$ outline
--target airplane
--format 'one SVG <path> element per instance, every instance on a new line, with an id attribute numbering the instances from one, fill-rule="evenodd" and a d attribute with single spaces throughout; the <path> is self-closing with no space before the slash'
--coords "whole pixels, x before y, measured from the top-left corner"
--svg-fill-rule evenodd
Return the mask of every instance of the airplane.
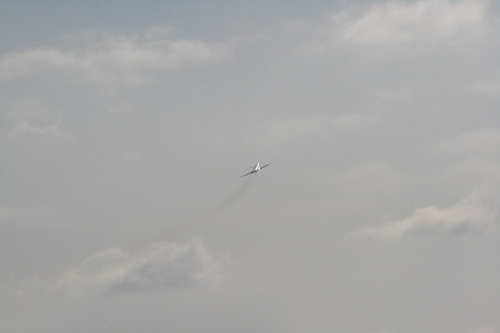
<path id="1" fill-rule="evenodd" d="M 253 169 L 249 172 L 239 177 L 240 178 L 244 177 L 248 175 L 256 173 L 262 169 L 268 166 L 274 162 L 271 162 L 263 166 L 260 166 L 260 163 L 258 163 L 248 168 L 252 168 Z"/>

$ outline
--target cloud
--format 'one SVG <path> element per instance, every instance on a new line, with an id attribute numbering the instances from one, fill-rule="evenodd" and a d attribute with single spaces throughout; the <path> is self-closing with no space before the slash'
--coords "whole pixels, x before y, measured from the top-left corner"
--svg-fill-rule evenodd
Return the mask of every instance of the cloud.
<path id="1" fill-rule="evenodd" d="M 208 252 L 201 244 L 199 240 L 195 239 L 183 245 L 167 242 L 153 243 L 135 253 L 130 254 L 119 248 L 112 248 L 94 255 L 89 258 L 77 267 L 69 270 L 58 282 L 58 287 L 78 297 L 90 295 L 116 293 L 135 291 L 150 291 L 160 289 L 167 289 L 188 288 L 200 285 L 216 283 L 223 277 L 223 272 L 229 262 L 229 256 L 226 255 L 217 260 L 211 257 Z"/>
<path id="2" fill-rule="evenodd" d="M 84 37 L 80 37 L 82 46 L 57 47 L 40 47 L 20 52 L 14 52 L 3 56 L 0 60 L 0 79 L 5 81 L 27 76 L 44 73 L 64 73 L 77 79 L 95 83 L 108 84 L 124 83 L 129 84 L 138 84 L 152 81 L 155 73 L 178 70 L 190 67 L 195 67 L 226 60 L 231 56 L 230 44 L 220 43 L 208 43 L 203 41 L 180 39 L 175 40 L 167 38 L 163 34 L 147 32 L 142 36 L 136 35 L 128 36 L 102 35 L 89 34 Z"/>
<path id="3" fill-rule="evenodd" d="M 24 208 L 24 209 L 7 206 L 0 206 L 0 222 L 16 221 L 24 219 L 28 219 L 39 218 L 40 216 L 47 215 L 50 211 L 50 209 L 45 207 L 45 208 L 40 207 L 38 208 Z"/>
<path id="4" fill-rule="evenodd" d="M 496 333 L 499 331 L 494 328 L 496 327 L 490 326 L 483 326 L 473 331 L 472 333 Z"/>
<path id="5" fill-rule="evenodd" d="M 497 201 L 499 197 L 498 189 L 494 186 L 484 186 L 474 191 L 470 196 L 463 199 L 450 208 L 438 208 L 433 206 L 416 209 L 413 215 L 396 222 L 384 224 L 378 227 L 374 227 L 364 228 L 348 235 L 353 237 L 393 238 L 398 239 L 406 237 L 417 237 L 425 235 L 440 234 L 448 235 L 452 234 L 474 232 L 484 232 L 494 228 L 495 224 L 497 207 Z"/>
<path id="6" fill-rule="evenodd" d="M 433 149 L 438 154 L 451 154 L 460 156 L 485 158 L 495 160 L 498 158 L 498 148 L 500 144 L 500 128 L 486 128 L 462 133 L 455 137 L 442 142 Z"/>
<path id="7" fill-rule="evenodd" d="M 5 127 L 9 129 L 1 139 L 15 139 L 21 137 L 42 138 L 51 139 L 68 142 L 74 139 L 73 135 L 64 124 L 63 112 L 52 107 L 44 105 L 36 100 L 27 99 L 25 100 L 16 100 L 9 103 L 5 103 L 4 107 L 5 111 Z"/>
<path id="8" fill-rule="evenodd" d="M 444 140 L 435 145 L 431 150 L 433 157 L 446 163 L 445 173 L 441 177 L 449 181 L 454 182 L 458 179 L 462 182 L 466 181 L 470 184 L 476 184 L 485 180 L 494 181 L 500 181 L 500 161 L 498 153 L 498 148 L 500 144 L 500 128 L 488 127 L 464 132 Z"/>
<path id="9" fill-rule="evenodd" d="M 478 92 L 488 95 L 496 96 L 500 95 L 500 80 L 481 80 L 483 81 L 478 81 L 473 83 L 471 87 L 472 90 Z"/>
<path id="10" fill-rule="evenodd" d="M 306 138 L 315 137 L 324 139 L 332 137 L 332 134 L 342 130 L 347 130 L 366 126 L 374 120 L 369 117 L 357 114 L 341 114 L 343 115 L 332 116 L 320 115 L 296 117 L 284 120 L 271 122 L 265 125 L 263 130 L 264 134 L 262 138 L 267 143 L 281 144 L 296 140 L 300 140 Z"/>
<path id="11" fill-rule="evenodd" d="M 476 0 L 451 1 L 441 0 L 424 0 L 412 2 L 405 2 L 397 0 L 376 3 L 365 10 L 361 13 L 353 8 L 348 9 L 338 14 L 334 15 L 329 23 L 318 29 L 318 42 L 315 48 L 318 51 L 324 51 L 340 43 L 349 45 L 360 46 L 382 47 L 387 52 L 400 52 L 409 45 L 416 43 L 428 43 L 437 44 L 446 41 L 462 41 L 482 35 L 485 29 L 485 18 L 488 6 L 488 1 Z"/>
<path id="12" fill-rule="evenodd" d="M 356 43 L 381 43 L 410 41 L 417 38 L 448 38 L 463 32 L 467 29 L 472 28 L 483 22 L 486 6 L 485 1 L 475 1 L 469 0 L 456 2 L 432 0 L 427 0 L 407 3 L 394 1 L 374 5 L 360 18 L 352 20 L 346 20 L 342 36 L 344 40 Z"/>
<path id="13" fill-rule="evenodd" d="M 18 125 L 10 131 L 7 137 L 12 138 L 19 136 L 26 135 L 32 135 L 46 137 L 56 138 L 60 138 L 68 140 L 72 140 L 72 136 L 68 133 L 60 129 L 59 124 L 52 124 L 47 126 L 41 127 L 37 127 L 31 124 L 27 120 Z"/>
<path id="14" fill-rule="evenodd" d="M 384 328 L 379 330 L 366 332 L 367 333 L 391 333 L 393 332 L 387 329 L 388 328 Z"/>

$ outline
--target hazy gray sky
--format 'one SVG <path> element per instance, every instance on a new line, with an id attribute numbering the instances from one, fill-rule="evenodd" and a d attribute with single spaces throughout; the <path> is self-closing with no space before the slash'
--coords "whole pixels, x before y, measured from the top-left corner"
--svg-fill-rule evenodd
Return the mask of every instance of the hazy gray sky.
<path id="1" fill-rule="evenodd" d="M 500 227 L 498 210 L 500 195 L 500 3 L 493 1 L 422 0 L 418 1 L 37 1 L 4 1 L 0 3 L 0 196 L 0 332 L 187 332 L 500 333 Z M 248 165 L 276 161 L 258 174 L 239 179 Z"/>

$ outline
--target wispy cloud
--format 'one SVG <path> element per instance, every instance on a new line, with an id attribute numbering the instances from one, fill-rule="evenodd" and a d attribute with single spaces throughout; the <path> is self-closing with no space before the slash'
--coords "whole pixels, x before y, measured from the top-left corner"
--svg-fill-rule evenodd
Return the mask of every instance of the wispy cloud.
<path id="1" fill-rule="evenodd" d="M 198 40 L 178 39 L 170 39 L 164 35 L 148 31 L 144 34 L 128 36 L 103 34 L 99 35 L 91 34 L 82 39 L 79 46 L 74 45 L 58 47 L 40 47 L 20 52 L 14 52 L 3 56 L 0 60 L 0 80 L 6 80 L 44 73 L 63 73 L 73 77 L 78 80 L 104 84 L 115 84 L 119 83 L 134 84 L 149 82 L 153 79 L 155 73 L 178 70 L 190 67 L 195 67 L 227 60 L 231 54 L 231 46 L 226 43 L 210 43 Z"/>
<path id="2" fill-rule="evenodd" d="M 384 224 L 378 227 L 370 227 L 361 229 L 348 235 L 350 237 L 394 238 L 415 237 L 432 234 L 443 234 L 447 235 L 452 234 L 472 232 L 483 232 L 494 228 L 496 219 L 498 193 L 498 189 L 494 186 L 483 186 L 475 191 L 470 195 L 449 208 L 440 208 L 432 206 L 416 209 L 413 215 L 398 221 Z"/>
<path id="3" fill-rule="evenodd" d="M 11 130 L 7 136 L 9 138 L 13 138 L 19 136 L 32 134 L 31 135 L 65 139 L 70 141 L 72 138 L 70 134 L 60 129 L 60 125 L 57 123 L 42 127 L 37 127 L 31 124 L 27 120 L 17 126 Z"/>
<path id="4" fill-rule="evenodd" d="M 485 30 L 485 18 L 489 2 L 481 0 L 466 0 L 458 1 L 436 0 L 424 0 L 409 2 L 396 0 L 392 1 L 378 2 L 362 11 L 351 8 L 333 16 L 330 22 L 318 29 L 317 40 L 315 50 L 324 51 L 336 45 L 342 44 L 379 47 L 379 51 L 394 52 L 400 52 L 412 44 L 431 43 L 435 44 L 447 41 L 461 41 L 480 36 Z"/>
<path id="5" fill-rule="evenodd" d="M 342 33 L 343 40 L 356 43 L 385 43 L 410 41 L 419 38 L 448 38 L 466 32 L 469 28 L 474 28 L 483 23 L 487 2 L 472 0 L 459 1 L 423 0 L 425 1 L 410 2 L 392 1 L 374 5 L 359 18 L 347 18 L 343 23 L 343 16 L 335 16 L 344 26 Z"/>
<path id="6" fill-rule="evenodd" d="M 94 255 L 89 258 L 77 267 L 69 270 L 58 282 L 58 287 L 78 297 L 91 295 L 115 293 L 134 291 L 149 291 L 159 289 L 189 288 L 204 284 L 211 284 L 219 281 L 223 276 L 224 270 L 229 262 L 229 256 L 227 255 L 215 260 L 196 238 L 195 239 L 183 245 L 167 242 L 153 243 L 135 253 L 130 254 L 119 248 L 112 248 Z"/>
<path id="7" fill-rule="evenodd" d="M 38 138 L 47 138 L 67 141 L 71 141 L 73 137 L 69 130 L 64 126 L 62 114 L 52 107 L 48 107 L 35 100 L 25 100 L 15 101 L 4 106 L 5 110 L 5 115 L 6 125 L 10 128 L 4 137 L 8 139 L 14 139 L 19 137 L 30 136 Z"/>

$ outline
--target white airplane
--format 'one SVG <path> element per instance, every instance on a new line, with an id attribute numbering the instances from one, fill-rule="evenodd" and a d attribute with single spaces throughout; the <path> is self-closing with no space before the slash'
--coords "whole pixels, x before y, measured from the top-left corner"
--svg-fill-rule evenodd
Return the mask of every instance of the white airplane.
<path id="1" fill-rule="evenodd" d="M 252 174 L 256 173 L 262 169 L 268 166 L 274 162 L 271 162 L 263 166 L 260 166 L 260 163 L 258 163 L 253 166 L 249 167 L 249 168 L 253 169 L 251 171 L 239 177 L 239 178 Z"/>

